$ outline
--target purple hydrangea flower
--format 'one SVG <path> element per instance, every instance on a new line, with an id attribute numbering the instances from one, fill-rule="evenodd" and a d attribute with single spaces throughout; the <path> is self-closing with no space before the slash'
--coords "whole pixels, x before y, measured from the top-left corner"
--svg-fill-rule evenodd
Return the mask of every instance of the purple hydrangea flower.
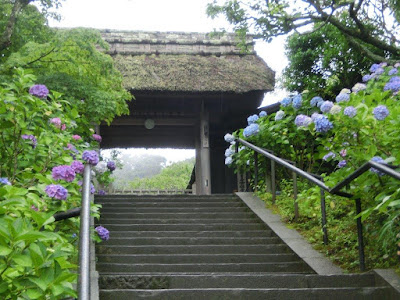
<path id="1" fill-rule="evenodd" d="M 82 162 L 76 160 L 72 162 L 71 166 L 74 171 L 79 174 L 83 174 L 84 168 L 84 166 Z"/>
<path id="2" fill-rule="evenodd" d="M 35 205 L 31 205 L 31 209 L 38 212 L 39 210 Z"/>
<path id="3" fill-rule="evenodd" d="M 346 149 L 342 149 L 340 152 L 340 156 L 345 157 L 347 154 L 347 150 Z"/>
<path id="4" fill-rule="evenodd" d="M 102 226 L 97 226 L 95 229 L 95 230 L 100 238 L 101 240 L 106 241 L 109 239 L 109 231 L 105 228 Z"/>
<path id="5" fill-rule="evenodd" d="M 380 156 L 376 156 L 371 159 L 372 161 L 377 163 L 384 164 L 385 162 Z M 379 175 L 380 176 L 386 175 L 385 174 L 385 173 L 375 168 L 371 168 L 370 171 Z"/>
<path id="6" fill-rule="evenodd" d="M 336 102 L 346 102 L 350 100 L 350 95 L 347 93 L 339 93 L 339 95 L 337 95 L 336 100 Z"/>
<path id="7" fill-rule="evenodd" d="M 249 125 L 244 129 L 243 133 L 244 137 L 249 137 L 253 135 L 255 135 L 259 133 L 259 125 L 255 123 Z"/>
<path id="8" fill-rule="evenodd" d="M 260 119 L 262 117 L 263 117 L 267 116 L 267 112 L 263 111 L 262 110 L 259 114 Z"/>
<path id="9" fill-rule="evenodd" d="M 296 95 L 293 99 L 293 101 L 292 106 L 296 109 L 300 109 L 302 105 L 302 96 L 300 94 Z"/>
<path id="10" fill-rule="evenodd" d="M 384 69 L 381 67 L 380 67 L 377 69 L 376 70 L 374 73 L 374 74 L 379 75 L 383 74 L 384 73 Z"/>
<path id="11" fill-rule="evenodd" d="M 254 124 L 259 118 L 258 115 L 254 114 L 254 115 L 248 117 L 247 119 L 248 125 Z"/>
<path id="12" fill-rule="evenodd" d="M 388 75 L 390 76 L 394 75 L 398 73 L 398 69 L 396 68 L 391 68 L 393 69 L 389 70 Z"/>
<path id="13" fill-rule="evenodd" d="M 233 155 L 234 153 L 234 152 L 231 148 L 227 148 L 225 152 L 225 157 L 228 157 Z"/>
<path id="14" fill-rule="evenodd" d="M 62 186 L 60 185 L 50 184 L 52 185 L 48 185 L 45 189 L 45 191 L 49 197 L 54 198 L 60 200 L 66 200 L 68 195 L 68 191 Z"/>
<path id="15" fill-rule="evenodd" d="M 233 135 L 228 133 L 224 136 L 224 140 L 229 143 L 235 142 L 234 141 L 235 139 Z"/>
<path id="16" fill-rule="evenodd" d="M 37 97 L 43 99 L 47 97 L 49 93 L 49 91 L 45 85 L 37 84 L 39 85 L 34 85 L 29 89 L 29 93 L 32 95 Z"/>
<path id="17" fill-rule="evenodd" d="M 93 184 L 91 182 L 90 185 L 90 193 L 93 194 L 96 192 L 96 191 Z M 78 185 L 81 186 L 82 186 L 83 182 L 80 180 L 79 182 L 78 180 Z M 82 189 L 80 189 L 80 192 L 82 192 Z"/>
<path id="18" fill-rule="evenodd" d="M 107 163 L 107 167 L 111 172 L 115 170 L 116 169 L 116 165 L 114 161 L 108 161 Z"/>
<path id="19" fill-rule="evenodd" d="M 384 86 L 384 90 L 390 90 L 394 92 L 399 92 L 400 90 L 400 77 L 398 76 L 394 76 L 396 77 L 392 77 L 386 85 Z"/>
<path id="20" fill-rule="evenodd" d="M 343 113 L 345 113 L 343 114 L 349 117 L 352 118 L 356 115 L 357 111 L 356 108 L 353 107 L 353 106 L 349 106 L 345 108 Z"/>
<path id="21" fill-rule="evenodd" d="M 315 126 L 315 130 L 318 132 L 325 133 L 329 131 L 329 130 L 333 128 L 333 125 L 325 115 L 319 115 L 321 116 L 317 116 L 314 120 Z"/>
<path id="22" fill-rule="evenodd" d="M 363 83 L 364 82 L 368 82 L 370 80 L 374 78 L 375 77 L 369 74 L 366 74 L 368 75 L 364 75 L 362 78 Z"/>
<path id="23" fill-rule="evenodd" d="M 376 64 L 373 64 L 370 68 L 370 72 L 376 72 L 381 66 L 380 65 L 375 63 Z"/>
<path id="24" fill-rule="evenodd" d="M 53 118 L 48 121 L 56 127 L 59 128 L 61 128 L 62 124 L 61 119 L 59 118 Z"/>
<path id="25" fill-rule="evenodd" d="M 225 159 L 225 165 L 229 165 L 232 164 L 233 160 L 231 156 L 227 157 Z"/>
<path id="26" fill-rule="evenodd" d="M 317 106 L 319 102 L 324 102 L 324 101 L 320 96 L 316 96 L 312 98 L 310 102 L 310 105 L 315 107 L 316 106 Z"/>
<path id="27" fill-rule="evenodd" d="M 347 161 L 346 160 L 342 160 L 338 163 L 337 167 L 340 168 L 342 168 L 347 165 Z"/>
<path id="28" fill-rule="evenodd" d="M 323 156 L 323 160 L 326 161 L 331 158 L 332 158 L 332 159 L 336 157 L 336 154 L 334 152 L 331 152 L 327 153 L 327 154 Z"/>
<path id="29" fill-rule="evenodd" d="M 98 193 L 98 195 L 106 195 L 106 191 L 103 190 L 99 190 Z"/>
<path id="30" fill-rule="evenodd" d="M 27 135 L 25 134 L 21 136 L 22 139 L 29 140 L 32 142 L 32 148 L 35 149 L 37 145 L 37 141 L 36 137 L 32 135 Z"/>
<path id="31" fill-rule="evenodd" d="M 324 101 L 322 105 L 320 107 L 321 112 L 326 113 L 330 112 L 330 111 L 332 108 L 334 104 L 332 103 L 334 102 L 328 101 Z"/>
<path id="32" fill-rule="evenodd" d="M 385 105 L 380 105 L 375 108 L 374 108 L 373 112 L 374 116 L 377 120 L 383 120 L 389 115 L 389 111 Z"/>
<path id="33" fill-rule="evenodd" d="M 280 110 L 276 113 L 275 117 L 275 121 L 279 121 L 280 120 L 285 116 L 285 112 L 281 110 Z"/>
<path id="34" fill-rule="evenodd" d="M 309 117 L 303 114 L 299 114 L 301 115 L 296 116 L 295 121 L 295 125 L 299 127 L 306 127 L 312 123 L 312 119 Z"/>
<path id="35" fill-rule="evenodd" d="M 99 162 L 99 158 L 97 152 L 93 150 L 85 150 L 82 155 L 82 159 L 90 164 L 94 166 Z"/>
<path id="36" fill-rule="evenodd" d="M 289 106 L 292 102 L 292 99 L 288 97 L 284 98 L 281 102 L 281 104 L 284 108 L 285 107 Z"/>
<path id="37" fill-rule="evenodd" d="M 92 137 L 93 139 L 100 143 L 101 143 L 102 139 L 102 137 L 101 136 L 97 134 L 93 134 Z"/>
<path id="38" fill-rule="evenodd" d="M 6 178 L 2 177 L 4 178 L 0 178 L 0 185 L 11 185 L 11 184 L 8 179 L 9 178 Z"/>
<path id="39" fill-rule="evenodd" d="M 52 169 L 52 175 L 53 179 L 58 180 L 64 180 L 68 182 L 72 182 L 75 178 L 75 171 L 71 166 L 65 165 L 59 165 L 61 166 L 57 166 Z"/>

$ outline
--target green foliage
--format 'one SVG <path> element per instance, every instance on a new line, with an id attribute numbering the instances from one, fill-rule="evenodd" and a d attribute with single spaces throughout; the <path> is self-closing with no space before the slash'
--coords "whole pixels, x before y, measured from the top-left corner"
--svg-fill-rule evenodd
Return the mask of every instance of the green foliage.
<path id="1" fill-rule="evenodd" d="M 147 178 L 136 179 L 130 183 L 131 187 L 135 189 L 146 189 L 169 190 L 182 190 L 186 189 L 188 183 L 193 169 L 194 163 L 192 159 L 174 163 L 162 169 L 160 173 L 154 176 Z"/>
<path id="2" fill-rule="evenodd" d="M 80 206 L 81 193 L 78 182 L 80 175 L 79 173 L 72 182 L 61 183 L 68 191 L 67 201 L 50 198 L 45 191 L 46 186 L 53 184 L 61 184 L 53 179 L 51 173 L 52 168 L 59 165 L 68 165 L 86 149 L 91 145 L 97 147 L 97 143 L 92 140 L 88 122 L 82 119 L 78 130 L 75 120 L 80 117 L 76 107 L 63 99 L 60 93 L 54 92 L 44 99 L 39 98 L 27 92 L 37 78 L 21 69 L 17 69 L 13 77 L 13 81 L 0 87 L 0 162 L 0 177 L 9 179 L 11 185 L 0 184 L 0 298 L 5 299 L 60 299 L 68 296 L 77 297 L 72 285 L 76 280 L 77 259 L 76 236 L 79 229 L 79 219 L 72 219 L 56 223 L 53 216 L 56 212 L 63 211 Z M 58 117 L 65 126 L 57 126 L 49 121 Z M 37 139 L 37 146 L 30 139 L 24 139 L 22 135 L 31 135 Z M 71 137 L 78 132 L 82 135 L 82 140 L 76 140 Z M 96 212 L 98 208 L 94 206 L 92 211 Z"/>
<path id="3" fill-rule="evenodd" d="M 318 30 L 305 34 L 296 33 L 288 37 L 286 45 L 286 53 L 289 63 L 283 74 L 284 86 L 290 91 L 307 90 L 312 91 L 325 99 L 330 98 L 338 94 L 343 86 L 352 86 L 361 80 L 361 74 L 368 70 L 373 61 L 352 47 L 348 42 L 345 37 L 337 28 L 329 24 L 327 24 Z M 322 24 L 315 24 L 314 27 L 317 28 Z"/>

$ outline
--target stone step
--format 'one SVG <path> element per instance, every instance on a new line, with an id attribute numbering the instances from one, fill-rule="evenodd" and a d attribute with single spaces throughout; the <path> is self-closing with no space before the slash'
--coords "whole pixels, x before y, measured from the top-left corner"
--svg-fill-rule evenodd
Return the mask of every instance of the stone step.
<path id="1" fill-rule="evenodd" d="M 173 212 L 178 213 L 191 213 L 195 212 L 204 213 L 223 212 L 227 213 L 232 212 L 250 212 L 250 208 L 242 206 L 244 207 L 135 207 L 131 208 L 117 207 L 109 207 L 101 208 L 101 213 L 117 213 L 121 212 L 126 213 L 169 213 Z"/>
<path id="2" fill-rule="evenodd" d="M 145 219 L 131 218 L 115 218 L 115 216 L 111 217 L 103 217 L 102 215 L 101 221 L 102 223 L 117 224 L 129 224 L 133 223 L 144 224 L 195 224 L 204 223 L 211 220 L 206 218 L 206 220 L 202 219 L 181 218 L 177 219 L 163 219 L 160 215 L 160 218 L 149 218 Z M 255 218 L 235 218 L 233 219 L 225 219 L 213 220 L 213 224 L 224 223 L 229 223 L 250 224 L 260 224 L 262 223 L 259 219 Z"/>
<path id="3" fill-rule="evenodd" d="M 236 218 L 238 219 L 247 218 L 255 219 L 260 220 L 251 212 L 218 212 L 220 213 L 201 212 L 193 213 L 195 212 L 183 213 L 177 213 L 171 212 L 163 213 L 165 212 L 147 213 L 130 213 L 120 212 L 114 213 L 106 212 L 102 212 L 101 216 L 101 220 L 108 218 L 114 218 L 147 219 L 152 219 L 156 218 L 161 219 L 201 219 L 210 220 L 214 219 L 216 220 Z"/>
<path id="4" fill-rule="evenodd" d="M 204 300 L 218 300 L 269 299 L 290 300 L 294 299 L 299 300 L 318 300 L 322 299 L 327 300 L 347 299 L 358 300 L 377 300 L 390 299 L 391 290 L 386 287 L 379 287 L 377 288 L 367 287 L 361 288 L 334 288 L 292 289 L 246 289 L 242 288 L 186 289 L 170 289 L 148 290 L 122 289 L 100 290 L 100 298 L 103 300 L 126 300 L 146 298 L 147 299 L 174 300 L 185 300 L 189 299 Z"/>
<path id="5" fill-rule="evenodd" d="M 174 238 L 168 237 L 150 237 L 138 238 L 118 237 L 114 237 L 103 244 L 105 245 L 172 245 L 262 245 L 277 244 L 282 243 L 282 240 L 277 237 L 249 237 L 239 238 L 235 237 L 231 238 L 223 237 L 178 237 Z"/>
<path id="6" fill-rule="evenodd" d="M 221 230 L 219 231 L 215 230 L 211 231 L 207 230 L 199 231 L 182 230 L 176 231 L 139 231 L 141 230 L 133 231 L 121 231 L 123 230 L 115 231 L 111 230 L 110 233 L 111 238 L 114 237 L 270 237 L 274 236 L 272 230 Z"/>
<path id="7" fill-rule="evenodd" d="M 292 253 L 288 253 L 286 254 L 181 254 L 159 255 L 150 254 L 134 255 L 127 254 L 113 255 L 97 255 L 98 262 L 115 263 L 156 263 L 165 264 L 188 263 L 247 263 L 270 262 L 290 262 L 299 260 L 298 256 Z"/>
<path id="8" fill-rule="evenodd" d="M 205 223 L 193 224 L 123 224 L 101 223 L 101 225 L 112 231 L 172 231 L 210 231 L 214 230 L 218 231 L 231 230 L 247 231 L 252 230 L 257 230 L 268 229 L 266 225 L 261 223 L 259 224 L 246 224 L 224 223 L 211 223 L 203 224 Z"/>
<path id="9" fill-rule="evenodd" d="M 309 267 L 303 262 L 299 261 L 295 262 L 249 263 L 214 263 L 210 264 L 206 263 L 155 264 L 141 264 L 119 263 L 103 263 L 101 262 L 97 263 L 97 270 L 100 274 L 123 273 L 141 273 L 145 272 L 149 273 L 153 272 L 173 273 L 181 272 L 188 273 L 198 273 L 227 272 L 231 273 L 240 272 L 279 272 L 283 273 L 310 272 Z"/>
<path id="10" fill-rule="evenodd" d="M 97 203 L 126 201 L 133 202 L 137 201 L 141 202 L 146 201 L 162 201 L 166 202 L 170 201 L 174 202 L 178 201 L 185 202 L 205 202 L 216 201 L 214 202 L 221 201 L 241 201 L 237 196 L 233 195 L 225 195 L 211 195 L 207 196 L 191 195 L 134 195 L 107 195 L 103 196 L 97 195 L 95 197 L 95 202 Z"/>
<path id="11" fill-rule="evenodd" d="M 167 208 L 172 207 L 182 208 L 203 207 L 245 207 L 245 204 L 238 201 L 236 202 L 191 202 L 187 203 L 181 202 L 165 202 L 159 201 L 157 202 L 149 201 L 147 202 L 121 202 L 113 203 L 107 202 L 102 204 L 103 209 L 108 208 L 129 208 L 129 209 L 138 207 L 163 207 Z"/>
<path id="12" fill-rule="evenodd" d="M 296 274 L 247 273 L 243 274 L 212 274 L 182 275 L 178 274 L 160 275 L 101 275 L 99 282 L 100 289 L 168 289 L 221 288 L 318 288 L 353 287 L 370 287 L 375 285 L 375 277 L 371 274 L 324 275 L 304 274 Z"/>
<path id="13" fill-rule="evenodd" d="M 260 245 L 186 245 L 182 246 L 174 245 L 164 245 L 142 246 L 125 246 L 107 245 L 104 243 L 96 247 L 96 253 L 99 254 L 268 254 L 293 253 L 288 246 L 284 244 Z"/>

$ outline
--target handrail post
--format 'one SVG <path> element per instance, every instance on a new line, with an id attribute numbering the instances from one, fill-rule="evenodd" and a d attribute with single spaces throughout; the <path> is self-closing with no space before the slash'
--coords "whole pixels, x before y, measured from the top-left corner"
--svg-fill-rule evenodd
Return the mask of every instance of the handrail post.
<path id="1" fill-rule="evenodd" d="M 89 300 L 90 294 L 90 227 L 90 178 L 91 168 L 89 164 L 86 164 L 84 170 L 83 182 L 82 187 L 82 199 L 81 208 L 80 229 L 79 252 L 79 267 L 78 290 L 79 300 Z"/>
<path id="2" fill-rule="evenodd" d="M 276 180 L 275 165 L 275 161 L 273 160 L 271 160 L 271 185 L 272 199 L 272 203 L 275 204 L 276 200 Z"/>
<path id="3" fill-rule="evenodd" d="M 323 242 L 326 246 L 329 242 L 328 237 L 327 225 L 326 214 L 326 210 L 325 193 L 324 191 L 321 187 L 320 191 L 321 209 L 321 217 L 323 236 Z"/>
<path id="4" fill-rule="evenodd" d="M 298 222 L 299 214 L 298 204 L 297 200 L 298 196 L 297 177 L 297 175 L 294 171 L 293 174 L 293 182 L 294 200 L 294 208 L 295 222 Z M 295 162 L 294 165 L 295 166 L 296 166 Z"/>
<path id="5" fill-rule="evenodd" d="M 360 215 L 357 219 L 357 225 L 358 241 L 359 259 L 360 267 L 360 271 L 365 271 L 365 256 L 364 251 L 363 232 L 363 228 L 361 220 L 361 216 Z M 361 212 L 361 200 L 358 198 L 355 199 L 356 207 L 356 213 L 358 216 Z"/>
<path id="6" fill-rule="evenodd" d="M 258 190 L 258 154 L 255 150 L 254 152 L 254 191 L 257 192 Z"/>

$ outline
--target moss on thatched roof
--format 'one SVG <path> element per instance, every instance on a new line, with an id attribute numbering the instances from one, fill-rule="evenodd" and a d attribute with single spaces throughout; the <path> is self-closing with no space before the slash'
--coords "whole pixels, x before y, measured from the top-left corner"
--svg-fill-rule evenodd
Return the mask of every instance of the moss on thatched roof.
<path id="1" fill-rule="evenodd" d="M 228 92 L 243 93 L 251 91 L 266 90 L 272 90 L 274 86 L 274 74 L 261 59 L 254 55 L 248 55 L 240 56 L 236 55 L 222 56 L 207 56 L 178 54 L 180 55 L 116 55 L 114 58 L 116 66 L 124 76 L 123 84 L 128 90 L 137 91 L 143 90 L 160 91 L 211 92 Z"/>
<path id="2" fill-rule="evenodd" d="M 110 45 L 110 53 L 114 58 L 117 67 L 124 76 L 124 87 L 132 91 L 197 92 L 223 92 L 244 93 L 252 91 L 268 91 L 274 88 L 274 72 L 267 66 L 265 62 L 252 51 L 253 41 L 251 36 L 246 37 L 246 45 L 251 48 L 249 54 L 244 54 L 236 46 L 237 40 L 234 34 L 213 35 L 198 33 L 166 32 L 150 32 L 118 31 L 107 30 L 102 32 L 102 36 Z"/>

